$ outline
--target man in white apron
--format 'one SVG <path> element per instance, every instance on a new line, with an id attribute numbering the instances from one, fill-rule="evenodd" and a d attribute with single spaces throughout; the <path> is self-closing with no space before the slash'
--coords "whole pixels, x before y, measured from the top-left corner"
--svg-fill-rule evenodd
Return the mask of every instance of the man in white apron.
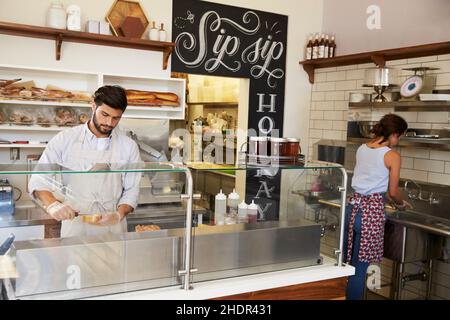
<path id="1" fill-rule="evenodd" d="M 95 93 L 92 107 L 93 113 L 91 118 L 86 124 L 62 131 L 51 140 L 40 159 L 38 164 L 57 164 L 75 172 L 62 175 L 60 184 L 55 189 L 55 181 L 49 180 L 47 175 L 32 175 L 29 184 L 29 190 L 33 197 L 42 203 L 48 214 L 58 221 L 62 221 L 61 237 L 84 236 L 103 234 L 109 232 L 118 233 L 127 232 L 126 216 L 136 208 L 139 191 L 140 173 L 113 173 L 104 171 L 121 169 L 120 167 L 141 162 L 138 147 L 134 141 L 125 135 L 120 133 L 116 128 L 127 105 L 127 100 L 125 90 L 117 86 L 105 86 L 98 89 Z M 82 217 L 86 214 L 102 215 L 96 223 L 84 223 Z M 89 173 L 76 173 L 76 171 L 89 171 Z M 94 173 L 100 171 L 104 173 Z"/>

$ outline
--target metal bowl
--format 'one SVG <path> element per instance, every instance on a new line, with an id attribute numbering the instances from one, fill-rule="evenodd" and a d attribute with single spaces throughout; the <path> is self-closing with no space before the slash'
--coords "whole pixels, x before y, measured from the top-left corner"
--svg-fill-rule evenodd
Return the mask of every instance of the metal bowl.
<path id="1" fill-rule="evenodd" d="M 374 138 L 375 136 L 372 132 L 372 131 L 374 127 L 378 122 L 376 121 L 360 121 L 362 122 L 358 122 L 359 131 L 362 137 L 367 138 Z"/>

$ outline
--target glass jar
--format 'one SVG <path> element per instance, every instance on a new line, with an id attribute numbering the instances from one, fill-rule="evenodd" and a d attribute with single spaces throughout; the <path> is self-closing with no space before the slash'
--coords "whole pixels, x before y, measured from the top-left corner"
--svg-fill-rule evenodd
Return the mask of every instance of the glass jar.
<path id="1" fill-rule="evenodd" d="M 47 17 L 46 22 L 47 27 L 61 29 L 66 29 L 66 12 L 63 7 L 62 3 L 58 1 L 54 1 L 49 9 L 47 13 Z"/>
<path id="2" fill-rule="evenodd" d="M 280 138 L 272 137 L 271 139 L 270 137 L 271 152 L 271 156 L 273 157 L 277 157 L 286 156 L 287 139 L 285 138 Z"/>
<path id="3" fill-rule="evenodd" d="M 292 157 L 296 157 L 301 153 L 300 140 L 295 138 L 288 138 L 287 141 L 286 152 L 286 156 Z"/>

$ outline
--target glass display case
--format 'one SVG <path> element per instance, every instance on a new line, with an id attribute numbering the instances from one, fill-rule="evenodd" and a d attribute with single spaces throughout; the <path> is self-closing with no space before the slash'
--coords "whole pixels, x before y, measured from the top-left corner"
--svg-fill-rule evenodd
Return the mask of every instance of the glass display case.
<path id="1" fill-rule="evenodd" d="M 130 180 L 135 187 L 134 197 L 140 198 L 153 191 L 147 185 L 153 181 L 158 192 L 168 191 L 178 206 L 178 214 L 182 219 L 180 223 L 161 223 L 164 215 L 174 216 L 165 203 L 156 205 L 140 204 L 127 218 L 128 228 L 97 232 L 92 224 L 79 234 L 62 235 L 52 238 L 15 241 L 5 256 L 11 261 L 17 274 L 4 280 L 4 291 L 9 298 L 31 299 L 38 298 L 83 298 L 172 286 L 194 291 L 196 282 L 213 280 L 290 269 L 319 266 L 325 264 L 341 266 L 344 204 L 346 193 L 347 175 L 341 165 L 317 162 L 313 163 L 274 166 L 259 164 L 246 164 L 230 166 L 202 163 L 175 164 L 171 163 L 99 164 L 89 169 L 74 171 L 55 165 L 34 165 L 10 164 L 0 165 L 0 177 L 22 187 L 25 194 L 32 182 L 38 180 L 62 202 L 79 212 L 76 218 L 82 225 L 91 221 L 84 217 L 111 213 L 119 201 L 98 194 L 98 190 L 114 190 L 112 175 L 118 177 L 121 181 Z M 18 216 L 0 214 L 0 221 L 13 223 Z M 46 215 L 38 199 L 32 199 L 35 209 Z M 82 191 L 68 187 L 75 176 Z M 168 187 L 161 184 L 167 177 Z M 92 198 L 87 190 L 94 190 Z M 105 205 L 112 201 L 113 206 Z M 225 195 L 225 204 L 221 195 Z"/>

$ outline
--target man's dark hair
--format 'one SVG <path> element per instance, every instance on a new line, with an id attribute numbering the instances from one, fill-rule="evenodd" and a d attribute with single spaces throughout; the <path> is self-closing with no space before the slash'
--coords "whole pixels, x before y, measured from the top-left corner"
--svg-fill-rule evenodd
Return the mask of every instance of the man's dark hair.
<path id="1" fill-rule="evenodd" d="M 124 112 L 127 106 L 127 99 L 125 90 L 122 87 L 114 85 L 114 86 L 107 85 L 99 88 L 94 94 L 94 101 L 97 107 L 105 104 L 112 108 L 121 110 Z"/>

